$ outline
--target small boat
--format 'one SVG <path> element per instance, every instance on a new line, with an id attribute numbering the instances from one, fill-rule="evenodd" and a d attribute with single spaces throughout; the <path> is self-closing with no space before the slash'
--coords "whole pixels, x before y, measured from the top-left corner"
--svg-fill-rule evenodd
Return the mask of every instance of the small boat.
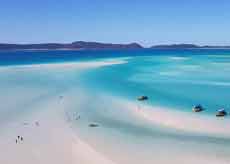
<path id="1" fill-rule="evenodd" d="M 227 112 L 223 109 L 219 109 L 216 114 L 216 117 L 223 117 L 227 115 Z"/>
<path id="2" fill-rule="evenodd" d="M 195 106 L 194 106 L 192 110 L 194 111 L 192 112 L 200 112 L 204 110 L 204 109 L 200 104 Z"/>
<path id="3" fill-rule="evenodd" d="M 148 97 L 146 96 L 141 96 L 137 98 L 140 102 L 141 101 L 148 100 Z"/>
<path id="4" fill-rule="evenodd" d="M 94 123 L 92 123 L 88 125 L 90 126 L 88 127 L 98 127 L 99 125 Z"/>

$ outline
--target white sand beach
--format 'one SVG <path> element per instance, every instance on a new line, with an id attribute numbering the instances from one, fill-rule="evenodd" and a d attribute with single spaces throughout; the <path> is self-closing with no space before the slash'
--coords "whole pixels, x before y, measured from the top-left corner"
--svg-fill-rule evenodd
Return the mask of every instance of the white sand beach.
<path id="1" fill-rule="evenodd" d="M 193 113 L 190 114 L 176 111 L 161 107 L 144 105 L 140 105 L 136 100 L 132 101 L 101 93 L 91 93 L 87 88 L 83 89 L 77 82 L 68 87 L 60 85 L 58 81 L 64 77 L 58 76 L 60 71 L 75 71 L 126 63 L 126 61 L 120 60 L 96 62 L 87 62 L 79 64 L 47 64 L 1 68 L 1 72 L 0 76 L 5 78 L 1 80 L 2 93 L 0 97 L 2 101 L 1 108 L 6 110 L 1 111 L 3 116 L 1 117 L 0 146 L 1 155 L 0 158 L 0 163 L 8 164 L 17 163 L 25 163 L 44 164 L 48 163 L 63 164 L 69 163 L 70 164 L 120 164 L 131 163 L 136 164 L 141 163 L 145 164 L 154 163 L 162 164 L 169 163 L 204 164 L 202 163 L 219 164 L 227 164 L 230 162 L 229 153 L 229 148 L 224 146 L 222 139 L 226 139 L 227 145 L 230 134 L 228 130 L 229 119 L 219 119 L 208 116 L 200 116 Z M 93 129 L 88 126 L 93 122 L 99 123 L 99 127 Z M 80 120 L 76 120 L 74 112 L 78 112 L 82 115 Z M 38 81 L 33 75 L 45 77 L 48 79 Z M 21 72 L 12 79 L 4 74 L 10 75 L 15 73 Z M 20 83 L 14 82 L 20 79 Z M 56 89 L 59 86 L 64 87 Z M 48 76 L 44 76 L 48 72 Z M 88 136 L 84 137 L 86 133 Z"/>
<path id="2" fill-rule="evenodd" d="M 5 155 L 1 155 L 0 162 L 1 163 L 9 164 L 14 163 L 54 163 L 58 164 L 69 163 L 80 163 L 84 164 L 92 163 L 113 164 L 113 162 L 108 159 L 98 152 L 82 141 L 74 134 L 63 116 L 63 111 L 65 107 L 60 105 L 58 97 L 53 98 L 33 108 L 38 108 L 38 112 L 36 112 L 32 115 L 28 115 L 7 125 L 4 130 L 4 132 L 1 136 L 0 144 L 2 149 L 1 152 Z M 18 135 L 23 136 L 23 141 L 18 140 L 18 143 L 14 142 L 16 141 Z M 35 125 L 37 121 L 40 125 Z"/>
<path id="3" fill-rule="evenodd" d="M 103 164 L 113 164 L 113 162 L 102 154 L 93 149 L 92 147 L 83 141 L 74 133 L 66 120 L 65 111 L 66 106 L 62 105 L 60 101 L 60 96 L 56 95 L 55 96 L 45 97 L 39 103 L 35 102 L 30 107 L 31 112 L 18 116 L 12 118 L 5 122 L 1 126 L 0 144 L 1 150 L 0 163 L 8 164 L 17 163 L 35 163 L 33 164 L 49 163 L 62 164 L 66 163 L 73 164 L 71 163 L 92 164 L 98 163 Z M 89 62 L 77 64 L 49 64 L 25 66 L 17 66 L 2 68 L 10 72 L 16 71 L 20 68 L 27 72 L 37 68 L 41 69 L 66 68 L 73 67 L 78 69 L 99 67 L 108 65 L 124 63 L 119 61 L 117 62 Z M 17 108 L 18 113 L 23 106 L 23 101 L 31 101 L 30 98 L 35 98 L 41 89 L 33 90 L 28 90 L 23 93 L 24 87 L 19 87 L 18 90 L 13 90 L 17 93 L 16 95 L 13 91 L 5 95 L 1 95 L 2 100 L 6 100 L 6 104 L 2 104 L 1 107 L 6 109 Z M 19 138 L 17 136 L 23 137 L 23 141 Z M 25 98 L 19 97 L 23 94 Z M 7 90 L 10 91 L 11 87 Z"/>
<path id="4" fill-rule="evenodd" d="M 139 116 L 155 124 L 166 127 L 179 130 L 186 132 L 189 132 L 197 134 L 210 135 L 225 137 L 229 138 L 230 136 L 230 131 L 227 130 L 229 126 L 230 120 L 227 116 L 227 118 L 218 118 L 213 115 L 213 117 L 204 115 L 200 115 L 197 113 L 193 113 L 191 110 L 191 113 L 174 110 L 161 107 L 157 106 L 154 107 L 143 104 L 142 105 L 135 103 L 126 101 L 125 103 L 129 108 L 131 110 Z"/>
<path id="5" fill-rule="evenodd" d="M 109 59 L 102 61 L 89 61 L 73 62 L 55 63 L 50 64 L 42 63 L 44 64 L 20 65 L 14 65 L 10 66 L 0 67 L 0 71 L 13 70 L 29 70 L 27 69 L 34 70 L 48 69 L 51 70 L 67 70 L 78 69 L 76 70 L 89 69 L 96 68 L 106 66 L 114 65 L 123 64 L 127 63 L 126 58 L 120 58 L 116 59 Z"/>

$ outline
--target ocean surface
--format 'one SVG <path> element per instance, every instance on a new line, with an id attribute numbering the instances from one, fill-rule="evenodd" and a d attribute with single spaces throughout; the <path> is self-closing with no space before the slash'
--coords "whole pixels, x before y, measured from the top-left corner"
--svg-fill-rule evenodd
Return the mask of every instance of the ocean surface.
<path id="1" fill-rule="evenodd" d="M 215 116 L 217 109 L 224 108 L 230 113 L 230 50 L 213 50 L 209 49 L 203 50 L 130 50 L 114 51 L 110 50 L 96 51 L 0 51 L 0 99 L 5 102 L 0 105 L 0 127 L 8 121 L 32 111 L 34 105 L 46 101 L 51 97 L 62 96 L 63 102 L 66 108 L 65 115 L 66 119 L 81 138 L 97 150 L 118 163 L 147 163 L 197 163 L 226 164 L 230 162 L 230 137 L 220 134 L 215 135 L 207 133 L 197 133 L 193 129 L 200 128 L 188 126 L 189 131 L 162 126 L 148 121 L 127 109 L 149 110 L 158 113 L 155 107 L 172 112 L 185 112 L 185 121 L 195 117 L 194 124 L 201 127 L 208 122 L 207 131 L 213 128 L 218 134 L 220 125 L 230 124 L 229 115 L 223 120 L 218 120 Z M 120 64 L 113 64 L 106 66 L 80 70 L 73 67 L 52 67 L 51 64 L 78 63 L 89 63 L 92 62 L 120 62 Z M 197 104 L 202 104 L 205 110 L 197 115 L 192 112 L 192 107 Z M 137 96 L 146 95 L 149 99 L 143 102 L 137 102 Z M 89 128 L 88 123 L 98 123 L 100 128 Z M 81 114 L 81 120 L 75 120 L 71 117 Z M 181 118 L 172 116 L 173 123 Z M 168 121 L 167 118 L 161 118 L 160 122 L 164 123 Z M 133 106 L 128 103 L 125 102 L 133 102 Z M 43 67 L 39 64 L 49 65 Z M 144 108 L 148 106 L 153 108 Z"/>
<path id="2" fill-rule="evenodd" d="M 33 64 L 50 63 L 92 61 L 118 59 L 123 59 L 128 62 L 122 65 L 116 65 L 109 67 L 104 67 L 84 72 L 84 76 L 81 76 L 82 83 L 92 90 L 103 91 L 134 100 L 141 95 L 146 95 L 150 98 L 145 104 L 165 106 L 175 109 L 182 110 L 190 112 L 192 107 L 197 104 L 201 104 L 207 109 L 202 113 L 207 114 L 214 114 L 217 109 L 222 108 L 230 108 L 229 100 L 230 96 L 230 50 L 216 50 L 208 49 L 202 50 L 196 49 L 192 50 L 119 50 L 110 50 L 72 51 L 4 51 L 0 52 L 0 67 L 8 65 L 18 65 Z"/>

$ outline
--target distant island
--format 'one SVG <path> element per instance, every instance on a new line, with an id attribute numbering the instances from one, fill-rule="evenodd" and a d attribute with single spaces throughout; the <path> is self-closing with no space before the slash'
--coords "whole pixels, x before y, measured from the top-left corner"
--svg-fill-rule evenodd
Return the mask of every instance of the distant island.
<path id="1" fill-rule="evenodd" d="M 116 44 L 108 43 L 90 42 L 81 41 L 78 41 L 67 44 L 55 43 L 50 43 L 32 44 L 10 44 L 0 43 L 0 50 L 72 50 L 91 49 L 138 49 L 143 48 L 140 44 L 136 43 L 124 44 Z"/>
<path id="2" fill-rule="evenodd" d="M 172 44 L 170 45 L 155 45 L 149 48 L 156 49 L 185 49 L 196 48 L 200 48 L 202 47 L 194 44 Z"/>
<path id="3" fill-rule="evenodd" d="M 143 48 L 150 49 L 230 49 L 230 46 L 201 46 L 193 44 L 171 44 L 167 45 L 165 44 L 159 45 L 155 45 L 147 48 L 137 43 L 121 44 L 106 43 L 94 42 L 77 41 L 75 42 L 65 44 L 61 43 L 51 43 L 31 44 L 16 44 L 0 43 L 0 50 L 88 50 L 113 49 L 115 50 L 120 49 L 145 49 Z"/>
<path id="4" fill-rule="evenodd" d="M 209 45 L 205 46 L 201 46 L 193 44 L 172 44 L 168 45 L 155 45 L 149 48 L 154 49 L 230 49 L 230 46 L 207 46 Z"/>

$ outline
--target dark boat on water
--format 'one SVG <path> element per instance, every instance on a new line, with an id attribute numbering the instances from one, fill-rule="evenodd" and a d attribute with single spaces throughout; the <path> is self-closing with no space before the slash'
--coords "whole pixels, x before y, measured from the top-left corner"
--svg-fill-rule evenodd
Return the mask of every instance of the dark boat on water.
<path id="1" fill-rule="evenodd" d="M 91 123 L 90 125 L 89 123 L 89 127 L 98 127 L 99 125 L 95 123 Z"/>
<path id="2" fill-rule="evenodd" d="M 140 102 L 141 101 L 148 100 L 148 97 L 146 96 L 141 96 L 137 98 Z"/>
<path id="3" fill-rule="evenodd" d="M 223 117 L 227 115 L 227 112 L 223 109 L 221 109 L 217 111 L 216 116 L 217 117 Z"/>
<path id="4" fill-rule="evenodd" d="M 194 111 L 192 112 L 200 112 L 204 110 L 204 109 L 200 104 L 195 106 L 194 106 L 192 110 Z"/>

